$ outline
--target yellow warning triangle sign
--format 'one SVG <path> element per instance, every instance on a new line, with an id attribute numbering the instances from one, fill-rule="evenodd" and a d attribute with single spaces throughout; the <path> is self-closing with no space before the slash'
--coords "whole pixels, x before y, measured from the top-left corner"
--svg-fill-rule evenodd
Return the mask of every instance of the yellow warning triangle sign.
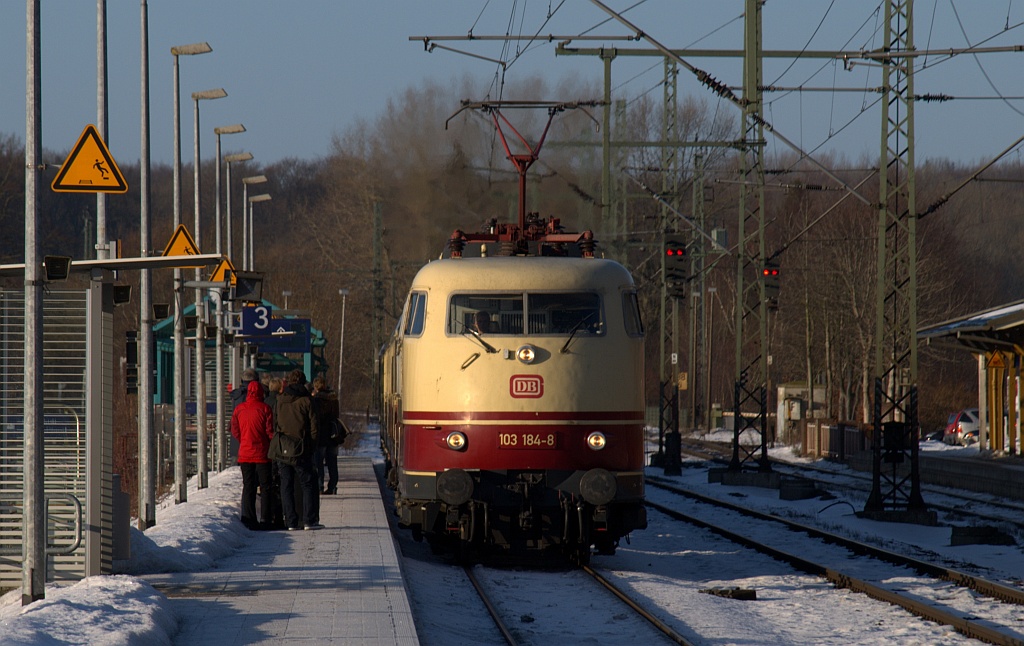
<path id="1" fill-rule="evenodd" d="M 1001 352 L 994 352 L 990 358 L 987 367 L 997 369 L 1004 369 L 1006 365 Z"/>
<path id="2" fill-rule="evenodd" d="M 128 186 L 122 174 L 94 125 L 87 125 L 50 186 L 54 192 L 100 192 L 123 193 L 127 192 Z"/>
<path id="3" fill-rule="evenodd" d="M 187 228 L 184 224 L 179 224 L 165 248 L 162 255 L 167 256 L 201 255 L 195 242 Z"/>
<path id="4" fill-rule="evenodd" d="M 223 282 L 225 279 L 225 272 L 230 271 L 230 285 L 235 286 L 237 279 L 235 273 L 235 269 L 229 259 L 224 258 L 217 266 L 211 275 L 209 279 L 210 282 Z"/>

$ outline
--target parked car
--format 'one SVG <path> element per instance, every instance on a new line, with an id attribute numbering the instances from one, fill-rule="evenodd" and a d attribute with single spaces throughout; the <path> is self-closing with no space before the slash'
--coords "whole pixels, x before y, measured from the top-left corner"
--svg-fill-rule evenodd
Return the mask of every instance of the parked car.
<path id="1" fill-rule="evenodd" d="M 947 426 L 943 435 L 943 440 L 946 444 L 967 446 L 978 441 L 979 425 L 979 412 L 977 408 L 969 408 L 950 414 Z"/>

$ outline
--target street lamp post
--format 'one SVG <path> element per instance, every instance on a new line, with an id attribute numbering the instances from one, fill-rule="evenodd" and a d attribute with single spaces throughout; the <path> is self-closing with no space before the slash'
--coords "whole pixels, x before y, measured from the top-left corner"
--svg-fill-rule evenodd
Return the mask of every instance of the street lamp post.
<path id="1" fill-rule="evenodd" d="M 234 262 L 233 240 L 232 235 L 233 228 L 231 167 L 233 163 L 253 160 L 253 155 L 248 152 L 226 155 L 224 159 L 227 168 L 226 187 L 226 256 Z M 229 350 L 230 357 L 229 364 L 229 384 L 238 384 L 237 366 L 238 362 L 238 347 L 233 343 Z M 233 305 L 229 303 L 228 310 L 232 309 Z"/>
<path id="2" fill-rule="evenodd" d="M 253 155 L 247 151 L 240 153 L 227 155 L 223 158 L 226 164 L 226 239 L 226 256 L 234 262 L 236 258 L 233 247 L 233 222 L 232 199 L 231 164 L 238 162 L 249 161 L 253 159 Z"/>
<path id="3" fill-rule="evenodd" d="M 140 319 L 138 357 L 139 372 L 138 399 L 139 472 L 138 479 L 138 529 L 143 531 L 155 525 L 156 486 L 155 479 L 156 470 L 153 421 L 154 359 L 152 297 L 152 270 L 143 268 L 140 272 Z M 151 189 L 149 48 L 148 7 L 146 0 L 141 0 L 141 86 L 140 187 L 140 256 L 144 258 L 151 255 L 150 211 Z"/>
<path id="4" fill-rule="evenodd" d="M 195 337 L 196 357 L 195 366 L 197 449 L 198 489 L 208 488 L 208 466 L 207 401 L 205 361 L 206 329 L 206 320 L 204 290 L 197 288 L 195 294 L 195 312 L 197 323 Z M 197 246 L 201 249 L 201 181 L 200 122 L 199 101 L 210 100 L 227 97 L 226 91 L 221 88 L 192 93 L 194 109 L 194 204 L 195 226 L 194 237 Z M 198 267 L 195 271 L 195 278 L 197 282 L 202 280 L 201 271 Z"/>
<path id="5" fill-rule="evenodd" d="M 222 245 L 222 231 L 226 230 L 225 223 L 222 218 L 221 207 L 221 198 L 222 194 L 221 181 L 221 166 L 222 162 L 221 147 L 221 136 L 227 134 L 235 134 L 247 132 L 243 124 L 235 124 L 229 126 L 215 127 L 214 132 L 216 136 L 216 158 L 215 183 L 215 192 L 217 196 L 215 210 L 216 232 L 215 240 L 216 246 L 216 253 L 220 254 L 224 252 Z M 230 257 L 230 248 L 226 254 Z"/>
<path id="6" fill-rule="evenodd" d="M 174 323 L 174 435 L 175 504 L 179 504 L 187 501 L 187 464 L 184 419 L 185 415 L 184 396 L 184 333 L 182 275 L 180 268 L 174 268 L 174 302 L 175 306 Z M 170 50 L 173 57 L 173 130 L 174 144 L 173 185 L 173 213 L 175 230 L 181 223 L 181 159 L 179 70 L 178 57 L 182 55 L 197 55 L 213 51 L 209 44 L 203 42 L 175 47 Z"/>
<path id="7" fill-rule="evenodd" d="M 226 389 L 224 370 L 224 329 L 225 301 L 223 292 L 218 290 L 216 321 L 215 367 L 216 417 L 215 428 L 215 463 L 217 471 L 224 471 L 227 465 L 226 454 L 226 401 L 225 397 Z M 216 233 L 216 253 L 223 254 L 221 232 L 224 227 L 221 214 L 221 135 L 246 132 L 242 123 L 228 126 L 214 128 L 216 139 L 216 160 L 215 185 L 216 202 L 215 211 Z"/>
<path id="8" fill-rule="evenodd" d="M 253 204 L 258 202 L 269 201 L 272 197 L 268 194 L 263 194 L 255 195 L 247 198 L 248 210 L 248 230 L 249 234 L 248 241 L 249 256 L 248 261 L 249 270 L 253 270 L 254 265 L 253 244 L 253 239 L 252 235 L 253 229 L 253 221 L 252 216 L 253 208 Z M 250 355 L 250 367 L 255 368 L 256 356 L 257 355 Z M 265 176 L 262 181 L 265 181 Z"/>
<path id="9" fill-rule="evenodd" d="M 248 246 L 249 252 L 249 257 L 248 262 L 249 270 L 253 271 L 255 267 L 254 258 L 254 208 L 252 205 L 256 203 L 271 200 L 271 195 L 265 193 L 257 195 L 248 198 L 249 206 L 248 226 L 249 242 Z"/>
<path id="10" fill-rule="evenodd" d="M 349 292 L 348 289 L 343 288 L 338 290 L 342 298 L 341 327 L 339 338 L 339 357 L 337 370 L 338 374 L 337 379 L 337 390 L 336 392 L 339 404 L 339 414 L 341 410 L 342 392 L 342 375 L 343 363 L 344 341 L 345 319 L 345 310 L 346 298 Z"/>
<path id="11" fill-rule="evenodd" d="M 288 299 L 292 294 L 292 292 L 288 290 L 283 290 L 282 295 L 284 299 L 284 309 L 287 310 L 289 306 L 288 303 Z"/>
<path id="12" fill-rule="evenodd" d="M 250 253 L 249 250 L 250 237 L 249 232 L 249 215 L 250 205 L 248 195 L 248 185 L 255 184 L 265 183 L 268 179 L 263 175 L 243 177 L 243 218 L 242 222 L 243 226 L 242 237 L 243 244 L 242 257 L 242 269 L 251 272 L 252 268 L 249 264 Z"/>

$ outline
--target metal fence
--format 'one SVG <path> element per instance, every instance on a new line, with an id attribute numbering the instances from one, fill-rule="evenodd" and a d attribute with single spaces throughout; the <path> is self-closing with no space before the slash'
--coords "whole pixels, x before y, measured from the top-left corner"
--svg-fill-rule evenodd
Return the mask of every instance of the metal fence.
<path id="1" fill-rule="evenodd" d="M 84 576 L 86 568 L 85 546 L 81 539 L 82 508 L 87 500 L 86 386 L 88 357 L 87 291 L 49 291 L 44 297 L 43 313 L 44 329 L 43 351 L 44 409 L 43 425 L 45 461 L 44 482 L 47 504 L 47 580 L 75 580 Z M 0 291 L 0 457 L 0 589 L 18 587 L 21 583 L 23 514 L 24 398 L 25 327 L 23 291 Z"/>

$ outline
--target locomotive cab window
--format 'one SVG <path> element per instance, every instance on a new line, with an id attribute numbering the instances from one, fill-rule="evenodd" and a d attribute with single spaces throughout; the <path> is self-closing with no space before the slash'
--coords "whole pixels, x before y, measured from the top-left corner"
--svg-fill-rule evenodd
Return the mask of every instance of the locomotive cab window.
<path id="1" fill-rule="evenodd" d="M 405 314 L 405 323 L 403 331 L 404 336 L 419 336 L 423 333 L 425 318 L 426 292 L 417 291 L 413 291 L 410 295 Z"/>
<path id="2" fill-rule="evenodd" d="M 622 293 L 624 321 L 626 331 L 628 336 L 635 337 L 640 337 L 644 336 L 644 330 L 641 317 L 637 294 L 634 290 Z"/>
<path id="3" fill-rule="evenodd" d="M 548 294 L 528 294 L 527 299 L 529 318 L 529 334 L 553 335 L 572 334 L 600 334 L 603 329 L 599 295 L 590 293 L 562 293 Z"/>
<path id="4" fill-rule="evenodd" d="M 451 334 L 479 333 L 493 335 L 600 335 L 605 331 L 600 296 L 593 293 L 530 293 L 526 294 L 455 294 L 450 301 L 447 332 Z"/>

